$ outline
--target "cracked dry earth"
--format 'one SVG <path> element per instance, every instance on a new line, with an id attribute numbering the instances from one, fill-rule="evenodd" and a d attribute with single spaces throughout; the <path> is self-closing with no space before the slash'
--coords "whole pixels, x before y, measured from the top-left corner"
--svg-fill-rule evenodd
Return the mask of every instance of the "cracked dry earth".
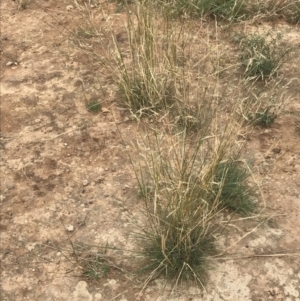
<path id="1" fill-rule="evenodd" d="M 134 175 L 116 126 L 118 124 L 128 148 L 132 137 L 137 134 L 136 123 L 120 113 L 115 104 L 114 93 L 94 94 L 97 84 L 94 77 L 102 71 L 90 62 L 89 57 L 69 44 L 67 28 L 76 25 L 80 17 L 76 10 L 68 11 L 66 7 L 73 4 L 69 1 L 42 1 L 29 4 L 25 10 L 17 10 L 17 3 L 9 0 L 2 0 L 0 4 L 1 12 L 1 138 L 0 142 L 1 162 L 1 301 L 22 300 L 63 300 L 86 301 L 109 300 L 135 301 L 143 285 L 132 274 L 139 262 L 128 250 L 136 248 L 136 243 L 130 234 L 135 229 L 128 219 L 128 213 L 136 214 L 141 206 L 136 190 Z M 214 301 L 225 300 L 262 301 L 267 300 L 300 301 L 300 137 L 299 133 L 300 95 L 300 61 L 298 56 L 282 69 L 289 79 L 296 78 L 288 88 L 286 95 L 290 99 L 286 110 L 297 114 L 284 114 L 268 129 L 254 129 L 247 144 L 246 153 L 255 158 L 257 173 L 266 174 L 262 187 L 263 197 L 270 220 L 258 226 L 242 221 L 230 230 L 231 236 L 220 237 L 218 244 L 231 255 L 217 262 L 214 270 L 210 271 L 210 278 L 205 293 L 192 286 L 170 293 L 159 278 L 154 281 L 140 294 L 138 300 L 193 300 Z M 106 244 L 117 248 L 108 250 L 108 258 L 113 258 L 116 266 L 98 281 L 84 278 L 75 258 L 86 245 L 101 246 Z M 97 97 L 104 107 L 108 108 L 107 113 L 93 115 L 86 110 L 81 84 L 85 84 L 87 97 Z M 279 28 L 289 34 L 289 41 L 300 41 L 300 27 L 278 24 Z M 121 16 L 112 10 L 110 17 L 118 22 Z M 110 82 L 106 80 L 105 85 L 109 88 Z"/>

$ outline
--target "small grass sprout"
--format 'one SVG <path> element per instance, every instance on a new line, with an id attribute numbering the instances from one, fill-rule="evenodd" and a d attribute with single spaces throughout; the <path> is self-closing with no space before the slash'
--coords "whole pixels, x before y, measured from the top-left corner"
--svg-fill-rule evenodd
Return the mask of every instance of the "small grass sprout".
<path id="1" fill-rule="evenodd" d="M 75 31 L 75 35 L 76 35 L 78 39 L 90 39 L 97 36 L 98 35 L 94 28 L 92 27 L 88 28 L 80 27 Z"/>
<path id="2" fill-rule="evenodd" d="M 84 263 L 82 275 L 87 278 L 91 280 L 98 280 L 107 275 L 110 269 L 109 265 L 106 264 L 101 254 L 95 254 L 91 255 L 87 258 L 85 258 Z"/>
<path id="3" fill-rule="evenodd" d="M 87 103 L 86 104 L 86 109 L 90 112 L 96 113 L 101 111 L 102 107 L 98 100 L 92 100 Z"/>

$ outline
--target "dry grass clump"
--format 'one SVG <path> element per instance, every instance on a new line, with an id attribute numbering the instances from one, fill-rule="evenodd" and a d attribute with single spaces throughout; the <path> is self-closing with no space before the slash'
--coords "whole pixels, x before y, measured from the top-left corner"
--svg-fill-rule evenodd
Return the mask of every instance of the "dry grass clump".
<path id="1" fill-rule="evenodd" d="M 153 10 L 153 6 L 150 4 L 146 5 L 138 5 L 134 11 L 132 11 L 127 23 L 127 29 L 130 52 L 125 54 L 120 48 L 115 39 L 116 59 L 116 80 L 119 91 L 118 95 L 122 103 L 138 118 L 146 115 L 158 113 L 159 111 L 166 110 L 174 104 L 177 91 L 175 82 L 177 76 L 174 61 L 170 56 L 169 49 L 165 48 L 163 49 L 161 44 L 162 40 L 159 36 L 157 21 L 162 25 L 161 20 L 157 19 Z"/>
<path id="2" fill-rule="evenodd" d="M 224 128 L 220 126 L 217 114 L 213 114 L 211 120 L 196 134 L 188 135 L 186 127 L 176 134 L 170 134 L 170 130 L 164 131 L 156 129 L 148 130 L 146 137 L 139 142 L 139 149 L 142 160 L 137 163 L 133 163 L 139 185 L 140 194 L 145 204 L 146 223 L 141 228 L 139 237 L 142 241 L 144 247 L 142 253 L 146 261 L 143 271 L 150 271 L 149 281 L 159 275 L 173 279 L 176 285 L 184 280 L 192 280 L 203 286 L 207 278 L 207 273 L 211 266 L 207 257 L 215 252 L 213 235 L 216 230 L 215 223 L 219 215 L 225 208 L 244 215 L 252 214 L 255 209 L 255 204 L 252 198 L 251 191 L 245 181 L 249 175 L 246 168 L 237 159 L 239 155 L 240 146 L 236 141 L 236 130 L 240 127 L 232 115 L 227 119 Z M 171 126 L 166 120 L 165 125 L 167 129 Z"/>

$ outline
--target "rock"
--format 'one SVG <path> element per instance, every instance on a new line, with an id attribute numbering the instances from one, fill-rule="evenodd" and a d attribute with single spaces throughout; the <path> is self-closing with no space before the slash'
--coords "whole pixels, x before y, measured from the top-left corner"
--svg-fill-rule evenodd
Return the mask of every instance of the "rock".
<path id="1" fill-rule="evenodd" d="M 4 201 L 5 200 L 5 196 L 4 195 L 0 195 L 0 201 Z"/>
<path id="2" fill-rule="evenodd" d="M 11 61 L 10 61 L 6 63 L 6 66 L 11 66 L 15 63 Z"/>
<path id="3" fill-rule="evenodd" d="M 108 279 L 106 284 L 103 285 L 105 286 L 109 286 L 113 288 L 116 288 L 117 286 L 117 281 L 114 279 Z"/>
<path id="4" fill-rule="evenodd" d="M 68 232 L 73 232 L 74 230 L 74 226 L 72 225 L 68 225 L 67 224 L 66 229 Z"/>
<path id="5" fill-rule="evenodd" d="M 82 183 L 84 187 L 85 186 L 89 185 L 89 181 L 85 179 L 85 181 L 84 179 Z"/>
<path id="6" fill-rule="evenodd" d="M 75 8 L 71 5 L 69 5 L 65 8 L 69 11 L 73 9 Z"/>
<path id="7" fill-rule="evenodd" d="M 36 243 L 29 243 L 27 246 L 28 251 L 30 251 L 34 250 L 34 249 L 36 245 Z"/>
<path id="8" fill-rule="evenodd" d="M 104 113 L 105 114 L 110 112 L 110 110 L 104 107 L 102 109 L 102 113 Z"/>

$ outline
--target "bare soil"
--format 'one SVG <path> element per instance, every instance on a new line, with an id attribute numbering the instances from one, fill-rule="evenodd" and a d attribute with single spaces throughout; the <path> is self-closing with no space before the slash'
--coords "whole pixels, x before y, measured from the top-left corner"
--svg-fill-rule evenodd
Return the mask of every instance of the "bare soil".
<path id="1" fill-rule="evenodd" d="M 100 84 L 111 88 L 111 93 L 102 92 L 98 87 L 104 71 L 92 62 L 89 56 L 74 47 L 69 41 L 71 30 L 81 22 L 81 14 L 71 1 L 42 0 L 36 3 L 31 2 L 24 10 L 17 10 L 17 1 L 1 0 L 1 133 L 0 143 L 1 161 L 1 218 L 0 222 L 1 240 L 1 301 L 20 300 L 95 300 L 203 300 L 208 301 L 231 300 L 273 300 L 300 301 L 300 75 L 300 58 L 299 54 L 282 68 L 288 84 L 285 98 L 289 99 L 284 112 L 270 128 L 255 128 L 248 138 L 246 152 L 249 157 L 254 158 L 257 177 L 261 177 L 262 201 L 266 207 L 265 213 L 269 218 L 265 223 L 240 221 L 219 239 L 220 245 L 229 255 L 216 263 L 215 269 L 210 272 L 210 278 L 205 292 L 192 285 L 170 293 L 170 288 L 160 279 L 153 281 L 141 292 L 143 284 L 133 273 L 140 261 L 129 251 L 138 248 L 135 238 L 131 234 L 136 229 L 129 216 L 137 216 L 142 205 L 137 192 L 135 178 L 124 145 L 130 150 L 130 140 L 137 135 L 137 124 L 117 108 L 113 84 L 107 78 Z M 99 280 L 91 280 L 83 276 L 78 257 L 84 256 L 85 245 L 96 246 L 112 246 L 106 253 L 111 268 L 107 275 Z M 300 28 L 286 24 L 279 20 L 259 26 L 281 30 L 286 42 L 295 45 L 300 42 Z M 113 4 L 105 5 L 109 18 L 114 21 L 119 39 L 123 36 L 122 13 L 117 13 Z M 86 111 L 86 99 L 97 98 L 105 109 L 102 113 L 94 114 Z M 67 5 L 73 5 L 73 9 L 68 10 Z M 85 95 L 81 90 L 84 83 Z M 120 138 L 119 129 L 124 141 Z"/>

